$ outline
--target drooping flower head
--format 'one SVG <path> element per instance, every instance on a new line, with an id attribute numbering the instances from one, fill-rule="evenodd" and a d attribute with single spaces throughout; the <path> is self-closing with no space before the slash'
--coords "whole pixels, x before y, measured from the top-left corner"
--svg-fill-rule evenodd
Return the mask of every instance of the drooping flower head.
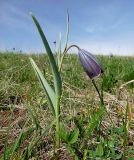
<path id="1" fill-rule="evenodd" d="M 89 77 L 91 79 L 92 79 L 98 76 L 102 73 L 103 73 L 103 71 L 101 67 L 101 66 L 97 60 L 95 56 L 88 52 L 84 50 L 79 48 L 78 51 L 79 56 L 80 60 L 81 63 L 85 71 Z"/>

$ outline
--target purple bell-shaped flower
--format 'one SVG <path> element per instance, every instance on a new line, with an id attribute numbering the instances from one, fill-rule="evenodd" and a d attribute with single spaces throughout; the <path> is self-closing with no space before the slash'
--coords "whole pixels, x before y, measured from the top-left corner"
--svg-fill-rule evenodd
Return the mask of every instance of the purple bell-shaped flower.
<path id="1" fill-rule="evenodd" d="M 101 67 L 101 66 L 97 60 L 95 56 L 88 52 L 84 50 L 79 48 L 78 51 L 79 56 L 80 60 L 81 63 L 85 71 L 89 77 L 91 79 L 92 79 L 98 76 L 102 73 L 103 73 L 103 71 Z"/>

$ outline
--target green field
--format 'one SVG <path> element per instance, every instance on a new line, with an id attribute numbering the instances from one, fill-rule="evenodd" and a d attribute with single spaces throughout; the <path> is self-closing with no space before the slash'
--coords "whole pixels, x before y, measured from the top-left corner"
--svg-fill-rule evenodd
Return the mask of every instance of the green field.
<path id="1" fill-rule="evenodd" d="M 66 55 L 63 62 L 62 73 L 63 88 L 61 100 L 61 114 L 62 124 L 61 131 L 63 128 L 61 139 L 60 148 L 56 149 L 55 144 L 55 128 L 51 123 L 54 119 L 51 111 L 48 106 L 47 98 L 42 88 L 30 63 L 29 57 L 33 58 L 44 75 L 53 88 L 53 79 L 47 56 L 43 54 L 37 55 L 29 55 L 13 53 L 0 53 L 0 155 L 1 159 L 13 159 L 17 160 L 26 159 L 81 159 L 105 159 L 109 160 L 112 159 L 127 159 L 132 160 L 134 156 L 134 146 L 133 142 L 134 126 L 134 83 L 127 84 L 120 88 L 124 84 L 134 79 L 134 57 L 121 57 L 99 56 L 97 57 L 101 64 L 104 71 L 103 77 L 96 78 L 95 80 L 99 88 L 103 82 L 104 98 L 104 102 L 108 113 L 104 112 L 104 109 L 100 105 L 99 98 L 90 80 L 84 72 L 77 55 Z"/>

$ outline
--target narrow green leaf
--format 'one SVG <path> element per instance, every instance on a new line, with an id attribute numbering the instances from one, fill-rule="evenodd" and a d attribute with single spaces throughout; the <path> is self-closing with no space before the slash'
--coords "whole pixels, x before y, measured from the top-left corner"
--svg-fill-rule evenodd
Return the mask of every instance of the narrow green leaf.
<path id="1" fill-rule="evenodd" d="M 64 59 L 66 52 L 67 54 L 67 46 L 68 48 L 67 44 L 68 45 L 69 31 L 69 14 L 67 9 L 67 25 L 66 38 L 64 50 L 62 55 L 60 59 L 59 69 L 60 73 L 61 71 L 63 60 Z"/>
<path id="2" fill-rule="evenodd" d="M 39 142 L 40 144 L 40 142 L 45 135 L 49 132 L 50 128 L 53 128 L 51 127 L 55 124 L 55 120 L 53 121 L 52 122 L 52 123 L 48 125 L 47 126 L 46 128 L 42 129 L 41 135 L 35 136 L 37 135 L 34 136 L 32 141 L 30 143 L 27 148 L 27 150 L 24 154 L 24 158 L 25 160 L 27 156 L 29 158 L 30 157 L 32 152 L 34 148 L 35 147 L 36 147 Z"/>
<path id="3" fill-rule="evenodd" d="M 69 143 L 72 144 L 73 144 L 77 141 L 79 133 L 79 129 L 78 128 L 76 129 L 72 132 L 70 133 L 69 138 Z"/>
<path id="4" fill-rule="evenodd" d="M 34 126 L 35 124 L 36 130 L 37 130 L 41 128 L 38 117 L 34 115 L 36 114 L 34 112 L 29 105 L 25 105 L 28 110 L 28 111 L 30 114 L 33 120 Z"/>
<path id="5" fill-rule="evenodd" d="M 11 157 L 10 157 L 11 159 L 17 149 L 19 148 L 22 141 L 23 135 L 23 131 L 24 133 L 23 129 L 20 134 L 19 135 L 19 136 L 16 140 L 13 147 L 11 155 Z"/>
<path id="6" fill-rule="evenodd" d="M 59 33 L 59 40 L 58 49 L 57 56 L 57 60 L 58 70 L 60 68 L 61 58 L 61 33 Z"/>
<path id="7" fill-rule="evenodd" d="M 99 112 L 96 113 L 92 116 L 91 117 L 89 125 L 86 130 L 86 135 L 87 133 L 90 137 L 91 135 L 95 129 L 98 125 L 104 113 L 104 111 L 102 107 Z"/>
<path id="8" fill-rule="evenodd" d="M 8 152 L 9 152 L 6 159 L 12 159 L 17 151 L 18 151 L 20 147 L 23 142 L 28 136 L 29 135 L 34 131 L 35 131 L 35 128 L 28 128 L 28 130 L 24 131 L 24 126 L 21 132 L 20 131 L 19 137 L 18 137 L 12 147 L 11 145 L 9 149 L 8 147 Z"/>
<path id="9" fill-rule="evenodd" d="M 67 25 L 66 38 L 65 47 L 64 52 L 67 48 L 68 41 L 69 33 L 69 14 L 67 9 Z"/>
<path id="10" fill-rule="evenodd" d="M 25 132 L 24 130 L 29 120 L 28 118 L 23 127 L 23 128 L 20 133 L 14 144 L 12 149 L 11 150 L 10 158 L 8 159 L 12 159 L 12 158 L 14 155 L 17 149 L 18 150 L 19 149 L 21 144 L 27 136 L 29 131 L 31 132 L 35 129 L 31 128 L 29 128 L 28 131 Z"/>
<path id="11" fill-rule="evenodd" d="M 60 138 L 66 142 L 67 142 L 68 138 L 68 134 L 66 130 L 65 129 L 65 128 L 61 122 L 60 127 Z"/>
<path id="12" fill-rule="evenodd" d="M 42 86 L 46 93 L 48 101 L 54 116 L 55 116 L 55 112 L 56 100 L 56 96 L 53 90 L 47 81 L 44 77 L 42 73 L 32 58 L 30 58 L 30 61 L 33 67 L 40 82 Z"/>
<path id="13" fill-rule="evenodd" d="M 99 157 L 103 156 L 104 152 L 103 147 L 101 143 L 99 143 L 96 149 L 96 156 L 100 156 Z"/>
<path id="14" fill-rule="evenodd" d="M 49 59 L 52 70 L 54 81 L 55 91 L 58 96 L 62 95 L 61 94 L 61 87 L 62 83 L 59 71 L 58 72 L 58 68 L 56 64 L 55 59 L 50 47 L 46 38 L 40 25 L 36 18 L 31 14 L 33 20 L 37 28 L 42 40 L 47 52 Z"/>
<path id="15" fill-rule="evenodd" d="M 122 159 L 122 153 L 115 155 L 116 160 L 118 160 Z M 131 157 L 130 159 L 128 156 L 128 160 L 134 160 L 134 158 Z"/>
<path id="16" fill-rule="evenodd" d="M 86 149 L 84 149 L 84 151 L 83 160 L 86 160 L 87 158 L 87 154 L 88 150 Z"/>

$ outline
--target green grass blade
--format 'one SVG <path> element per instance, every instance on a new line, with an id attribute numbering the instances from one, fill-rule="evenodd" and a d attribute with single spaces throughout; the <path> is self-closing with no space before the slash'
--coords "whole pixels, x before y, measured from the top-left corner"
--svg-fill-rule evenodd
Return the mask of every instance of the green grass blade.
<path id="1" fill-rule="evenodd" d="M 63 123 L 60 123 L 60 131 L 59 135 L 60 133 L 60 138 L 66 142 L 67 142 L 68 138 L 68 134 L 67 131 L 66 131 L 64 126 Z"/>
<path id="2" fill-rule="evenodd" d="M 55 111 L 56 101 L 56 96 L 53 90 L 47 81 L 44 77 L 40 70 L 32 58 L 30 58 L 30 61 L 33 67 L 40 82 L 43 87 L 44 91 L 45 90 L 49 104 L 54 115 L 55 115 Z"/>
<path id="3" fill-rule="evenodd" d="M 70 133 L 69 138 L 69 142 L 70 144 L 74 144 L 77 140 L 79 135 L 79 129 L 78 128 L 76 129 L 72 132 Z"/>
<path id="4" fill-rule="evenodd" d="M 41 128 L 40 123 L 38 118 L 35 114 L 31 107 L 29 105 L 25 105 L 28 111 L 32 118 L 34 124 L 36 128 L 36 131 Z"/>
<path id="5" fill-rule="evenodd" d="M 64 53 L 66 51 L 68 42 L 69 34 L 69 14 L 67 9 L 67 25 L 66 38 L 65 46 Z"/>
<path id="6" fill-rule="evenodd" d="M 60 67 L 60 65 L 61 61 L 60 63 L 61 59 L 61 33 L 59 33 L 59 40 L 58 44 L 59 42 L 58 47 L 57 60 L 58 70 Z"/>
<path id="7" fill-rule="evenodd" d="M 66 52 L 67 50 L 68 45 L 69 31 L 69 14 L 67 9 L 67 27 L 66 36 L 65 47 L 63 53 L 63 54 L 60 59 L 59 71 L 61 72 L 62 65 L 63 61 L 64 58 L 66 53 L 68 52 Z"/>
<path id="8" fill-rule="evenodd" d="M 11 130 L 11 126 L 9 124 L 6 137 L 4 145 L 4 154 L 3 159 L 6 160 L 7 158 L 5 157 L 8 157 L 8 152 L 7 154 L 8 146 L 8 141 L 10 130 Z"/>
<path id="9" fill-rule="evenodd" d="M 101 120 L 103 115 L 104 115 L 104 110 L 102 107 L 99 112 L 95 113 L 91 118 L 89 124 L 88 128 L 87 126 L 86 134 L 89 136 L 91 136 L 91 135 L 95 129 L 98 125 Z"/>
<path id="10" fill-rule="evenodd" d="M 36 16 L 34 16 L 31 14 L 33 20 L 37 28 L 42 40 L 47 52 L 49 59 L 52 70 L 54 81 L 55 91 L 58 96 L 62 95 L 61 94 L 61 87 L 62 83 L 59 71 L 58 72 L 58 68 L 56 64 L 55 59 L 50 47 L 46 38 L 39 23 L 35 17 Z"/>
<path id="11" fill-rule="evenodd" d="M 52 123 L 48 125 L 47 126 L 46 128 L 42 129 L 42 131 L 41 135 L 36 136 L 36 134 L 33 138 L 33 139 L 29 145 L 25 153 L 24 152 L 24 156 L 23 160 L 25 160 L 27 156 L 28 159 L 30 157 L 33 150 L 36 145 L 37 147 L 38 142 L 39 144 L 42 139 L 44 135 L 45 136 L 49 131 L 51 127 L 52 129 L 52 127 L 55 123 L 55 119 L 53 122 L 52 120 Z"/>
<path id="12" fill-rule="evenodd" d="M 24 131 L 25 127 L 27 124 L 29 120 L 28 118 L 23 127 L 23 128 L 20 133 L 14 144 L 10 155 L 10 158 L 11 160 L 17 149 L 18 150 L 19 149 L 21 144 L 24 140 L 24 138 L 25 140 L 29 131 L 31 132 L 35 129 L 31 128 L 26 132 Z"/>

